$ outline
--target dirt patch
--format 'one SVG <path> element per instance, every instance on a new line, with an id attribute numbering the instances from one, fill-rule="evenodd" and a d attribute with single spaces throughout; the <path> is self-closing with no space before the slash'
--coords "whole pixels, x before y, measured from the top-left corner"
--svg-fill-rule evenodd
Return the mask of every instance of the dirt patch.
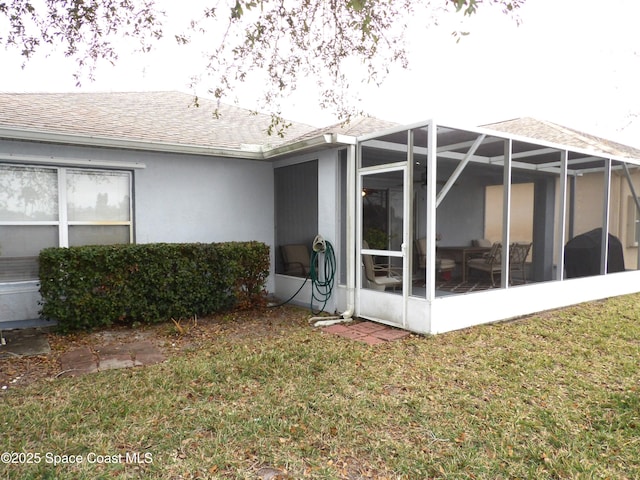
<path id="1" fill-rule="evenodd" d="M 0 392 L 40 381 L 55 380 L 64 370 L 59 359 L 69 352 L 85 348 L 96 353 L 108 345 L 125 345 L 130 343 L 149 342 L 156 347 L 168 358 L 178 355 L 215 341 L 222 337 L 238 341 L 283 336 L 292 325 L 307 325 L 308 310 L 287 306 L 279 308 L 226 313 L 203 318 L 174 320 L 154 325 L 142 325 L 134 328 L 129 326 L 119 326 L 99 331 L 68 334 L 48 333 L 48 340 L 51 350 L 49 354 L 25 357 L 13 357 L 0 359 Z"/>

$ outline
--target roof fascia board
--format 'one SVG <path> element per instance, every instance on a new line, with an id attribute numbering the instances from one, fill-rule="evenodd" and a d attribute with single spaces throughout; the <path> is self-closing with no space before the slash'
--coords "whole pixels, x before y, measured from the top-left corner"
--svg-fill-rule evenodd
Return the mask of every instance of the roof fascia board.
<path id="1" fill-rule="evenodd" d="M 356 137 L 333 133 L 326 133 L 321 135 L 289 144 L 272 148 L 263 151 L 263 159 L 273 159 L 277 157 L 289 154 L 295 154 L 302 153 L 311 149 L 336 147 L 342 145 L 356 145 Z"/>
<path id="2" fill-rule="evenodd" d="M 194 145 L 178 144 L 166 142 L 142 141 L 72 134 L 63 134 L 40 131 L 9 128 L 0 128 L 0 138 L 68 144 L 76 145 L 130 149 L 161 152 L 226 157 L 253 160 L 268 160 L 286 154 L 300 153 L 315 148 L 342 145 L 355 145 L 356 137 L 340 134 L 330 133 L 321 135 L 283 146 L 246 150 L 206 147 Z"/>
<path id="3" fill-rule="evenodd" d="M 236 150 L 234 149 L 216 148 L 165 142 L 130 140 L 107 137 L 100 137 L 87 135 L 54 133 L 41 131 L 5 128 L 0 128 L 0 138 L 57 143 L 76 145 L 140 150 L 201 155 L 230 157 L 259 160 L 263 159 L 262 152 Z"/>
<path id="4" fill-rule="evenodd" d="M 146 168 L 146 164 L 139 162 L 128 162 L 101 160 L 67 158 L 52 156 L 36 156 L 28 155 L 0 154 L 0 163 L 14 163 L 40 165 L 80 166 L 85 167 L 107 168 L 134 169 L 142 169 Z"/>
<path id="5" fill-rule="evenodd" d="M 357 140 L 355 136 L 353 136 L 342 134 L 331 134 L 334 135 L 334 143 L 336 143 L 346 145 L 355 145 L 357 144 Z"/>

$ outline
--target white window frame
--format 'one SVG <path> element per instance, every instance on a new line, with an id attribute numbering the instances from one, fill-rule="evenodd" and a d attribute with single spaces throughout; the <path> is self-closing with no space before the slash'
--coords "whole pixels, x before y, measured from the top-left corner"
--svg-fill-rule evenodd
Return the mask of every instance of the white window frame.
<path id="1" fill-rule="evenodd" d="M 20 168 L 29 168 L 34 167 L 51 170 L 56 172 L 58 192 L 58 219 L 37 221 L 28 220 L 16 221 L 4 221 L 0 220 L 0 227 L 5 226 L 56 226 L 58 229 L 58 247 L 69 247 L 69 228 L 75 225 L 118 226 L 127 226 L 129 232 L 128 243 L 134 243 L 133 190 L 133 173 L 131 170 L 114 168 L 84 168 L 77 166 L 58 166 L 42 165 L 18 164 L 6 162 L 0 162 L 0 165 L 9 167 Z M 128 176 L 129 190 L 128 194 L 129 202 L 129 213 L 127 221 L 69 221 L 67 213 L 67 172 L 74 171 L 98 173 L 122 173 Z"/>

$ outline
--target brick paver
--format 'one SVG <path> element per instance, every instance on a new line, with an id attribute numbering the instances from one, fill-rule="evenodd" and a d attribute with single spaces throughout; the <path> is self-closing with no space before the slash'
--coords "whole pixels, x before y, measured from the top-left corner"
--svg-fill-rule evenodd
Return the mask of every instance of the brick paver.
<path id="1" fill-rule="evenodd" d="M 389 341 L 398 340 L 406 337 L 410 335 L 410 332 L 402 330 L 388 328 L 383 330 L 374 332 L 370 335 L 372 335 L 383 340 Z"/>
<path id="2" fill-rule="evenodd" d="M 371 345 L 375 345 L 391 341 L 399 340 L 412 334 L 407 331 L 391 327 L 387 325 L 367 321 L 351 324 L 338 324 L 322 328 L 322 331 L 326 333 L 339 336 Z"/>
<path id="3" fill-rule="evenodd" d="M 357 331 L 365 333 L 372 334 L 376 332 L 385 330 L 389 328 L 385 325 L 367 321 L 365 322 L 359 323 L 352 326 L 350 328 Z"/>

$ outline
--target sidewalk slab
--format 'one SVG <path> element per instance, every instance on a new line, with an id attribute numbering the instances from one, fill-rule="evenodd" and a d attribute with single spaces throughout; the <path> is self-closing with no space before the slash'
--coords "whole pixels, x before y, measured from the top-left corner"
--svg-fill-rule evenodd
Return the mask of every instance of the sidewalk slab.
<path id="1" fill-rule="evenodd" d="M 100 371 L 149 365 L 163 362 L 167 357 L 154 345 L 149 341 L 121 344 L 109 344 L 96 347 L 94 352 L 88 347 L 83 347 L 66 353 L 61 356 L 60 361 L 62 368 L 62 373 L 58 376 L 73 376 Z"/>
<path id="2" fill-rule="evenodd" d="M 134 363 L 130 356 L 125 357 L 119 356 L 115 356 L 113 357 L 102 358 L 99 363 L 98 371 L 104 371 L 108 370 L 133 367 Z"/>
<path id="3" fill-rule="evenodd" d="M 104 371 L 114 369 L 133 367 L 133 362 L 129 350 L 123 345 L 108 344 L 95 349 L 98 356 L 98 371 Z"/>
<path id="4" fill-rule="evenodd" d="M 60 357 L 62 372 L 59 376 L 63 377 L 70 376 L 74 376 L 98 371 L 98 361 L 94 354 L 89 347 L 81 347 L 81 348 L 68 352 L 67 352 Z"/>
<path id="5" fill-rule="evenodd" d="M 27 328 L 25 329 L 2 330 L 1 335 L 5 339 L 5 344 L 0 346 L 0 359 L 18 356 L 26 356 L 47 355 L 51 352 L 46 330 L 41 328 Z"/>
<path id="6" fill-rule="evenodd" d="M 166 356 L 154 345 L 149 341 L 144 341 L 131 344 L 130 349 L 131 355 L 135 366 L 150 365 L 160 363 L 166 360 Z"/>

